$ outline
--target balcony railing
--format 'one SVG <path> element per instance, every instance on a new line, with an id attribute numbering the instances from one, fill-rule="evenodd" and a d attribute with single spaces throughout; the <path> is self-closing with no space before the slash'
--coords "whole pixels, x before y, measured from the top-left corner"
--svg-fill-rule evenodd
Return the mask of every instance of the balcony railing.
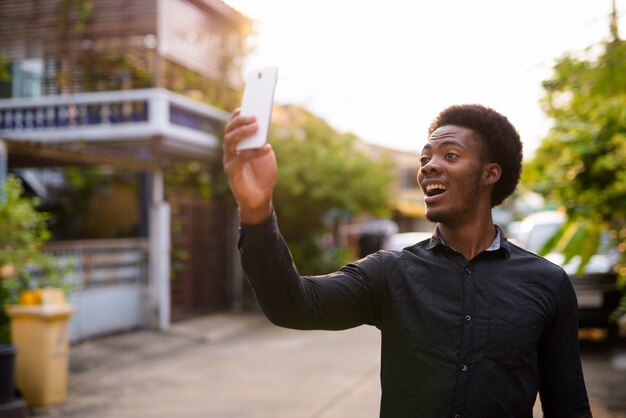
<path id="1" fill-rule="evenodd" d="M 192 145 L 213 148 L 217 148 L 219 144 L 218 136 L 221 126 L 230 117 L 228 112 L 194 101 L 184 96 L 162 89 L 147 89 L 105 92 L 81 93 L 70 95 L 0 100 L 0 136 L 12 140 L 18 140 L 54 143 L 78 141 L 115 141 L 113 142 L 161 137 L 174 144 L 178 142 L 180 146 Z"/>

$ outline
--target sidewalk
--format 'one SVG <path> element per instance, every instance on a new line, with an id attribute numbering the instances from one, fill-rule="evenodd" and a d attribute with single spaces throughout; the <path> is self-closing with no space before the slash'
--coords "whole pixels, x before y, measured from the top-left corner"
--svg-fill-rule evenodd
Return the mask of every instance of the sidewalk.
<path id="1" fill-rule="evenodd" d="M 95 393 L 84 393 L 80 388 L 107 375 L 142 362 L 155 361 L 165 361 L 200 344 L 215 343 L 247 333 L 257 328 L 269 325 L 269 321 L 261 314 L 253 313 L 218 313 L 173 324 L 168 332 L 161 332 L 150 330 L 140 330 L 84 341 L 71 347 L 69 371 L 68 399 L 61 405 L 43 408 L 34 408 L 31 412 L 31 416 L 64 417 L 66 409 L 77 410 L 83 403 L 87 409 Z M 72 415 L 77 417 L 82 415 Z"/>
<path id="2" fill-rule="evenodd" d="M 286 330 L 274 326 L 261 314 L 222 313 L 175 323 L 167 333 L 143 330 L 86 341 L 71 347 L 69 388 L 67 401 L 54 407 L 34 409 L 32 417 L 69 418 L 215 417 L 220 418 L 240 417 L 339 418 L 343 417 L 376 418 L 380 393 L 378 372 L 380 343 L 378 331 L 370 326 L 339 332 Z M 620 418 L 626 416 L 620 412 L 611 412 L 591 398 L 594 418 Z M 534 417 L 542 417 L 538 403 L 534 412 Z"/>
<path id="3" fill-rule="evenodd" d="M 122 367 L 140 361 L 162 357 L 175 353 L 194 343 L 204 344 L 217 342 L 243 334 L 255 328 L 269 324 L 268 320 L 260 314 L 250 313 L 220 313 L 196 318 L 173 324 L 169 331 L 163 333 L 151 330 L 140 330 L 87 341 L 78 344 L 71 347 L 70 365 L 70 387 L 78 381 L 92 377 L 92 374 Z"/>

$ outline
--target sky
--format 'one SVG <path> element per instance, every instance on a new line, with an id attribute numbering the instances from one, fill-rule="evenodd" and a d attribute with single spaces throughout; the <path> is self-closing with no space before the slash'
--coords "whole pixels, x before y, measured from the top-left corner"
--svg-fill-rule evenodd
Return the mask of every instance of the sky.
<path id="1" fill-rule="evenodd" d="M 544 116 L 539 103 L 543 93 L 541 82 L 549 78 L 555 61 L 566 52 L 581 53 L 588 46 L 597 46 L 609 37 L 609 17 L 612 0 L 526 0 L 522 1 L 488 0 L 319 0 L 315 1 L 273 0 L 225 0 L 228 4 L 255 21 L 256 36 L 250 40 L 256 51 L 245 61 L 244 73 L 263 66 L 276 65 L 280 68 L 275 97 L 276 104 L 299 104 L 318 115 L 340 131 L 354 133 L 364 141 L 401 150 L 418 152 L 424 144 L 429 124 L 439 111 L 452 104 L 481 103 L 506 115 L 517 128 L 522 137 L 526 157 L 530 157 L 549 129 L 550 123 Z M 626 0 L 615 0 L 619 16 L 626 15 Z M 626 35 L 626 17 L 620 21 L 620 35 Z"/>

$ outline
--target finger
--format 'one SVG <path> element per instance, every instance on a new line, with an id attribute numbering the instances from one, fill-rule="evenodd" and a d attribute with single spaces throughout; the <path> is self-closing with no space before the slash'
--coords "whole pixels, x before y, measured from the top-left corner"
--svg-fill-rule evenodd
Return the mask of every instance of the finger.
<path id="1" fill-rule="evenodd" d="M 251 123 L 253 124 L 245 125 L 234 130 L 225 135 L 223 144 L 223 148 L 224 152 L 228 153 L 233 155 L 238 153 L 237 146 L 241 141 L 249 137 L 255 133 L 258 129 L 258 125 L 255 123 Z"/>
<path id="2" fill-rule="evenodd" d="M 224 138 L 223 147 L 224 152 L 235 155 L 237 152 L 236 148 L 238 143 L 244 139 L 254 134 L 258 129 L 258 124 L 254 121 L 251 123 L 247 123 L 236 127 L 231 127 L 231 130 L 225 134 Z"/>
<path id="3" fill-rule="evenodd" d="M 255 149 L 249 149 L 237 151 L 237 155 L 243 162 L 248 161 L 253 159 L 258 158 L 272 151 L 271 145 L 267 144 L 261 148 Z"/>
<path id="4" fill-rule="evenodd" d="M 236 151 L 236 154 L 232 155 L 228 158 L 224 157 L 225 163 L 233 161 L 231 162 L 238 164 L 243 164 L 245 163 L 263 156 L 273 151 L 270 144 L 267 144 L 261 148 L 257 149 L 249 149 L 238 151 Z"/>
<path id="5" fill-rule="evenodd" d="M 225 127 L 225 134 L 247 124 L 254 123 L 257 119 L 253 116 L 244 116 L 240 115 L 239 110 L 236 110 L 233 114 L 232 118 L 228 121 Z"/>
<path id="6" fill-rule="evenodd" d="M 265 146 L 259 149 L 252 149 L 237 151 L 236 154 L 228 155 L 228 153 L 224 153 L 223 158 L 223 167 L 226 174 L 230 177 L 232 173 L 239 172 L 243 166 L 247 163 L 264 156 L 272 152 L 271 145 L 267 144 Z"/>

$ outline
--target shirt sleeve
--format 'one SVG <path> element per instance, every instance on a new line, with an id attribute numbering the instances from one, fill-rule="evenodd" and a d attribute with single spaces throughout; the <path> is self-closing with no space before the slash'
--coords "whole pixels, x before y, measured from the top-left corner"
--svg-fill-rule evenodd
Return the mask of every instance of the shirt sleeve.
<path id="1" fill-rule="evenodd" d="M 278 229 L 275 215 L 262 224 L 251 226 L 242 225 L 240 229 L 239 250 L 244 270 L 251 284 L 258 302 L 267 317 L 276 325 L 298 329 L 325 329 L 330 330 L 345 329 L 365 324 L 375 325 L 379 310 L 379 305 L 374 280 L 382 276 L 382 263 L 379 256 L 372 256 L 358 264 L 347 265 L 335 273 L 319 276 L 300 276 L 285 242 Z"/>
<path id="2" fill-rule="evenodd" d="M 539 350 L 540 396 L 544 417 L 578 417 L 582 418 L 592 417 L 589 405 L 583 374 L 579 350 L 578 333 L 578 309 L 576 296 L 572 284 L 564 271 L 558 293 L 557 310 L 551 324 L 542 337 Z"/>

